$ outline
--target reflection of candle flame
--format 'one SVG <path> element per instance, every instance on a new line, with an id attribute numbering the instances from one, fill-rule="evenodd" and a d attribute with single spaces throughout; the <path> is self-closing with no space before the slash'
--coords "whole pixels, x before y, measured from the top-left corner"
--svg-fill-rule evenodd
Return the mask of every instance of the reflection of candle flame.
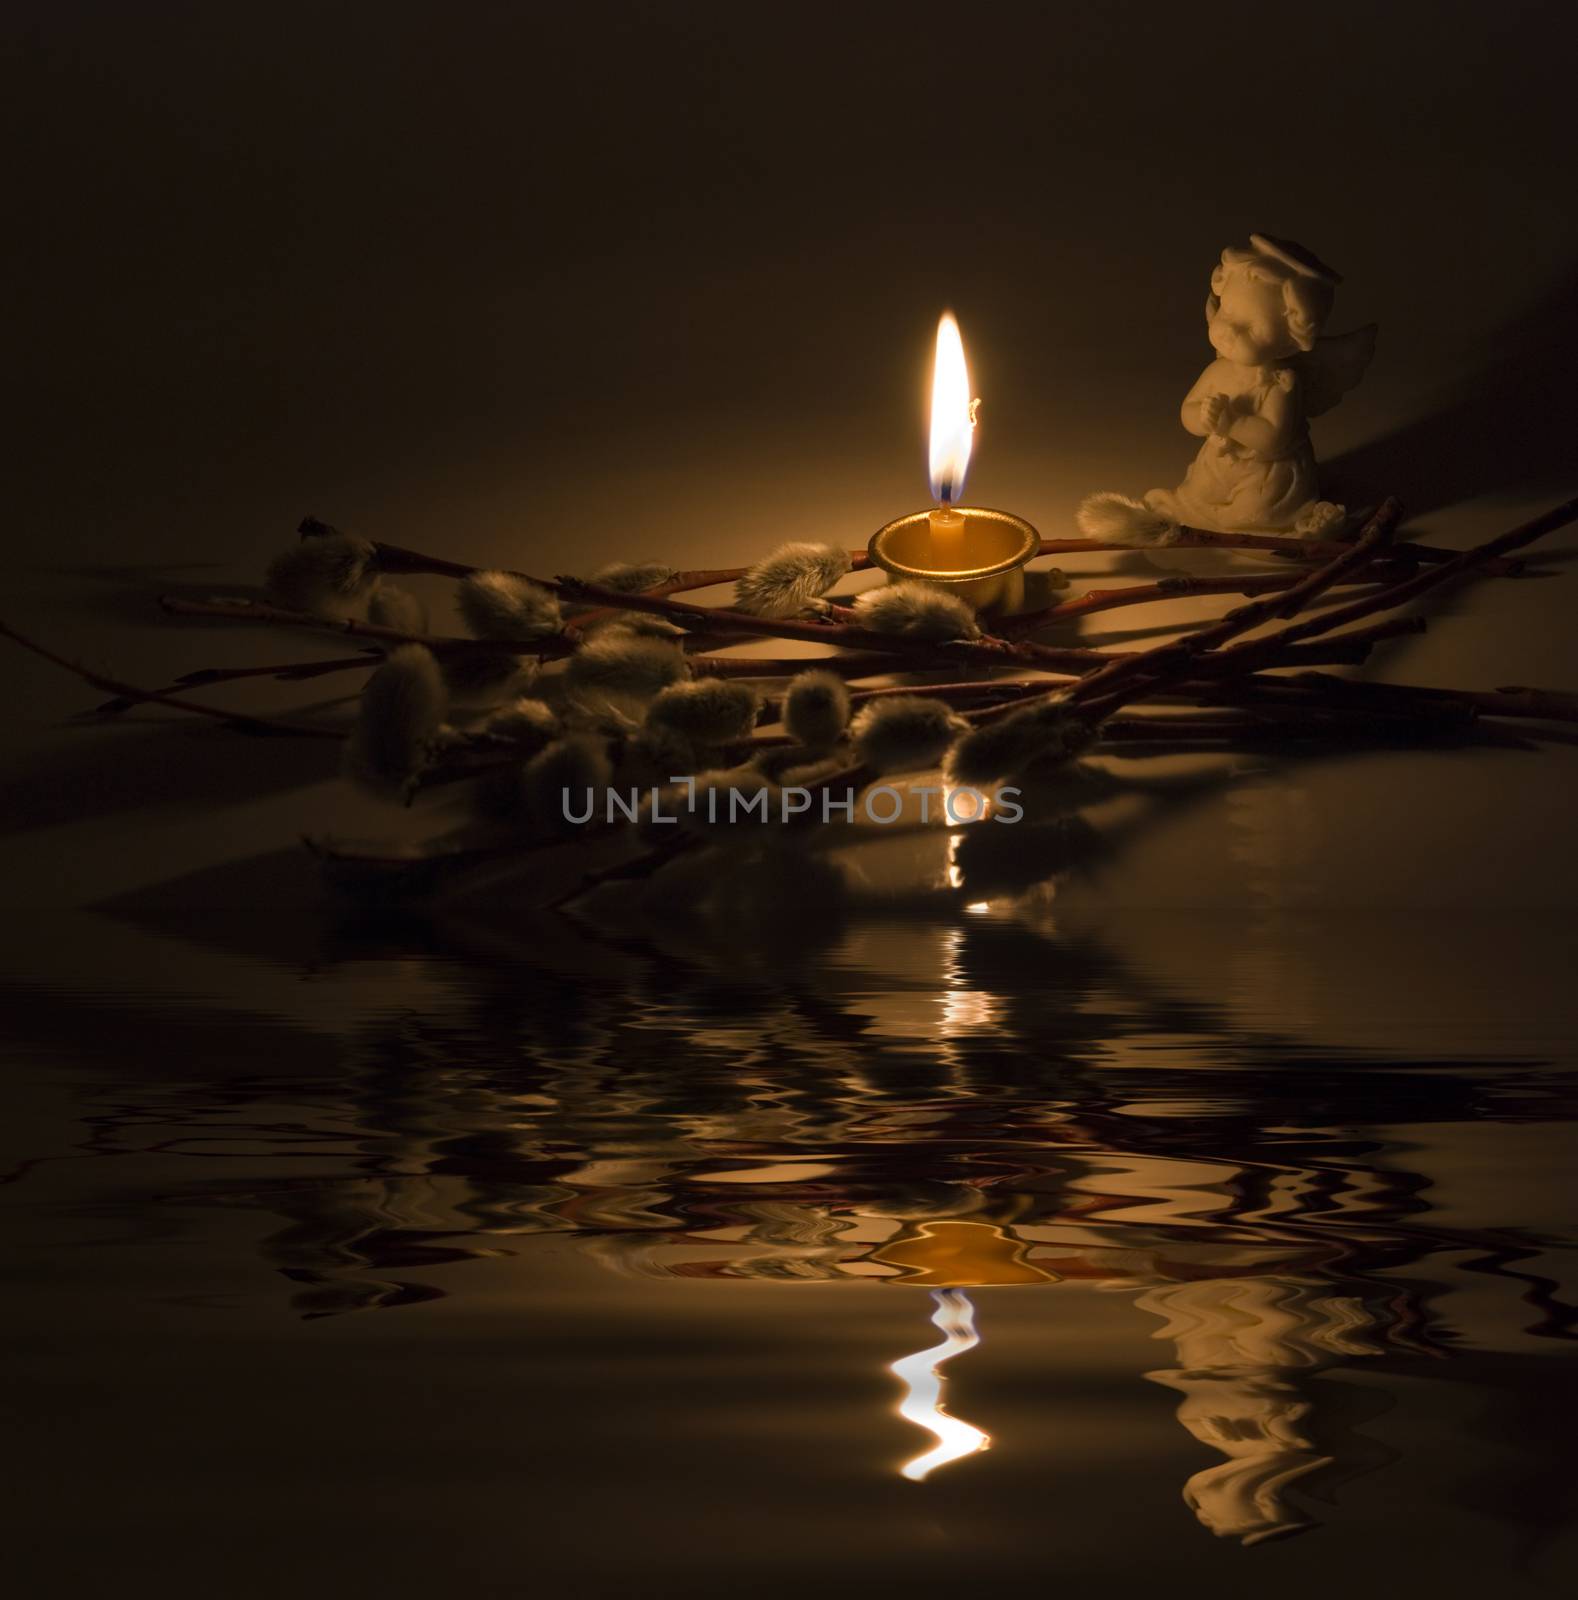
<path id="1" fill-rule="evenodd" d="M 938 1370 L 943 1361 L 974 1348 L 980 1341 L 974 1326 L 974 1307 L 963 1290 L 949 1289 L 932 1293 L 936 1310 L 931 1321 L 945 1336 L 941 1343 L 892 1363 L 889 1370 L 907 1384 L 908 1390 L 898 1409 L 903 1417 L 935 1434 L 939 1443 L 901 1468 L 905 1478 L 919 1483 L 934 1469 L 990 1446 L 990 1436 L 973 1426 L 946 1414 L 940 1403 L 942 1380 Z"/>

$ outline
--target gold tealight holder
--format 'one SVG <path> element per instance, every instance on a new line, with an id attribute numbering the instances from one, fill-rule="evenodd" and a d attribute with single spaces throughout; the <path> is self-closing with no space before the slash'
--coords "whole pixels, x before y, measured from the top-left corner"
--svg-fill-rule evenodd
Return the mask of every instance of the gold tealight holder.
<path id="1" fill-rule="evenodd" d="M 957 570 L 939 570 L 929 565 L 932 543 L 928 511 L 917 512 L 888 523 L 874 534 L 867 545 L 871 560 L 893 580 L 921 580 L 959 596 L 976 609 L 1007 614 L 1023 607 L 1025 566 L 1040 552 L 1040 536 L 1033 526 L 1018 516 L 988 508 L 960 507 L 966 523 L 960 546 L 972 564 Z"/>

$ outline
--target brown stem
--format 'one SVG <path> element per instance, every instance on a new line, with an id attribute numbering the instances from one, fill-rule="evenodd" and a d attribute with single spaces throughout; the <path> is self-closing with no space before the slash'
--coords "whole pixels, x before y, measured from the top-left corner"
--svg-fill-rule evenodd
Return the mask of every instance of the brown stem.
<path id="1" fill-rule="evenodd" d="M 562 640 L 523 641 L 511 646 L 465 638 L 450 638 L 411 633 L 371 623 L 329 619 L 248 600 L 196 601 L 165 595 L 160 603 L 172 614 L 254 624 L 308 629 L 367 639 L 382 645 L 418 642 L 439 652 L 507 648 L 552 655 L 563 653 L 568 644 Z M 789 678 L 812 667 L 852 679 L 888 674 L 900 670 L 902 665 L 880 651 L 816 657 L 696 656 L 690 662 L 699 675 L 746 679 Z M 1334 660 L 1352 662 L 1361 659 L 1364 647 L 1340 643 L 1334 648 L 1285 654 L 1282 664 L 1306 668 Z M 911 670 L 944 669 L 963 664 L 952 647 L 941 647 L 931 661 L 902 663 Z M 1098 652 L 1075 652 L 1077 667 L 1119 658 Z M 1028 692 L 1046 693 L 1049 678 L 1014 680 Z M 377 664 L 375 657 L 363 656 L 343 659 L 344 668 Z M 274 668 L 237 669 L 237 676 L 275 672 Z M 885 693 L 915 693 L 918 687 L 905 684 Z M 332 670 L 329 662 L 313 664 L 324 672 Z M 992 665 L 999 664 L 995 653 L 987 658 Z M 986 694 L 987 684 L 972 686 Z M 920 686 L 919 692 L 932 692 L 928 686 Z"/>
<path id="2" fill-rule="evenodd" d="M 879 699 L 909 696 L 940 699 L 951 702 L 978 699 L 1005 699 L 1047 693 L 1050 680 L 1046 677 L 1005 679 L 999 678 L 926 685 L 901 684 L 851 692 L 851 704 L 862 704 Z M 1068 682 L 1078 681 L 1071 677 Z"/>
<path id="3" fill-rule="evenodd" d="M 1356 680 L 1314 671 L 1298 671 L 1286 676 L 1247 675 L 1222 678 L 1196 678 L 1150 690 L 1135 699 L 1177 699 L 1223 705 L 1307 703 L 1313 700 L 1407 712 L 1413 708 L 1450 707 L 1505 718 L 1578 723 L 1578 694 L 1524 686 L 1477 690 Z M 916 694 L 951 701 L 986 700 L 1020 702 L 1032 696 L 1045 696 L 1053 685 L 1048 677 L 1000 678 L 926 685 L 901 684 L 856 691 L 850 696 L 853 703 Z M 1420 618 L 1397 618 L 1362 632 L 1362 637 L 1372 640 L 1395 631 L 1418 631 Z"/>
<path id="4" fill-rule="evenodd" d="M 1482 572 L 1488 564 L 1578 519 L 1577 496 L 1488 541 L 1388 588 L 1309 618 L 1257 640 L 1248 641 L 1223 652 L 1224 663 L 1241 662 L 1248 667 L 1260 665 L 1265 655 L 1313 636 L 1339 629 L 1383 609 L 1394 609 L 1442 585 Z"/>
<path id="5" fill-rule="evenodd" d="M 888 670 L 915 670 L 921 661 L 933 666 L 964 665 L 987 667 L 1022 665 L 1058 671 L 1085 672 L 1129 659 L 1126 655 L 1087 649 L 1054 647 L 1027 641 L 1015 643 L 999 639 L 937 641 L 883 633 L 849 625 L 820 623 L 796 619 L 771 618 L 640 595 L 623 596 L 573 579 L 558 579 L 550 586 L 573 598 L 590 598 L 600 603 L 623 599 L 627 608 L 647 611 L 681 623 L 704 624 L 715 631 L 733 631 L 747 636 L 786 638 L 888 654 L 898 658 Z M 1362 559 L 1350 557 L 1353 547 L 1343 546 L 1343 561 Z"/>
<path id="6" fill-rule="evenodd" d="M 282 681 L 302 681 L 358 667 L 375 667 L 384 658 L 371 650 L 355 656 L 290 663 L 273 663 L 244 668 L 203 669 L 183 674 L 171 687 L 186 688 L 253 677 L 270 677 Z"/>
<path id="7" fill-rule="evenodd" d="M 1094 650 L 1053 651 L 1043 646 L 976 645 L 964 640 L 945 644 L 856 628 L 790 619 L 773 619 L 639 593 L 627 594 L 571 579 L 549 580 L 526 578 L 564 598 L 589 600 L 612 609 L 643 611 L 721 634 L 801 640 L 835 647 L 849 646 L 904 659 L 948 653 L 946 659 L 991 664 L 1004 658 L 1032 662 L 1043 659 L 1071 660 L 1086 666 L 1109 658 Z M 490 641 L 412 633 L 368 622 L 329 619 L 249 600 L 195 601 L 167 594 L 160 603 L 171 614 L 308 628 L 389 643 L 422 643 L 435 650 L 487 649 L 550 656 L 570 654 L 578 641 L 561 636 L 527 641 Z M 454 563 L 437 563 L 463 576 L 473 570 Z"/>
<path id="8" fill-rule="evenodd" d="M 1092 718 L 1108 714 L 1127 698 L 1124 689 L 1142 681 L 1153 686 L 1191 676 L 1199 657 L 1226 644 L 1228 640 L 1276 616 L 1291 617 L 1351 571 L 1368 564 L 1377 550 L 1389 540 L 1402 512 L 1401 502 L 1391 496 L 1377 510 L 1357 540 L 1319 568 L 1304 575 L 1291 586 L 1239 606 L 1215 622 L 1183 638 L 1156 647 L 1099 669 L 1069 691 L 1069 703 L 1083 707 Z"/>
<path id="9" fill-rule="evenodd" d="M 1162 746 L 1183 749 L 1207 746 L 1225 751 L 1248 745 L 1328 740 L 1351 742 L 1358 739 L 1405 742 L 1424 736 L 1448 736 L 1458 743 L 1468 742 L 1528 750 L 1538 748 L 1534 740 L 1510 730 L 1472 724 L 1456 718 L 1406 716 L 1362 713 L 1347 717 L 1319 717 L 1234 721 L 1187 725 L 1174 732 L 1163 726 L 1168 719 L 1157 719 L 1154 724 L 1133 723 L 1125 713 L 1102 723 L 1099 746 Z"/>
<path id="10" fill-rule="evenodd" d="M 738 638 L 725 634 L 684 633 L 677 641 L 686 653 L 692 655 L 705 655 L 717 650 L 729 648 L 739 643 Z"/>
<path id="11" fill-rule="evenodd" d="M 1219 703 L 1279 703 L 1311 697 L 1332 703 L 1407 710 L 1415 707 L 1452 706 L 1494 717 L 1578 723 L 1578 694 L 1527 687 L 1508 687 L 1482 691 L 1350 680 L 1312 671 L 1274 678 L 1264 677 L 1235 678 L 1221 685 L 1199 685 L 1200 695 Z"/>
<path id="12" fill-rule="evenodd" d="M 686 621 L 693 614 L 752 636 L 793 638 L 835 646 L 848 644 L 866 647 L 852 658 L 764 658 L 692 657 L 691 668 L 704 676 L 759 677 L 791 675 L 814 666 L 856 676 L 895 671 L 1019 665 L 1055 671 L 1083 672 L 1129 658 L 1121 653 L 999 641 L 927 641 L 793 619 L 767 619 L 677 602 L 595 589 L 596 599 L 619 599 L 623 609 L 638 609 Z M 323 631 L 390 644 L 420 643 L 440 654 L 467 651 L 497 651 L 557 658 L 572 653 L 577 641 L 562 635 L 537 640 L 501 641 L 412 633 L 362 621 L 329 619 L 249 600 L 195 601 L 166 594 L 159 603 L 171 614 Z M 1334 652 L 1290 656 L 1287 664 L 1356 662 L 1364 657 L 1341 645 Z"/>
<path id="13" fill-rule="evenodd" d="M 1347 542 L 1245 533 L 1226 533 L 1184 526 L 1169 547 L 1257 551 L 1284 556 L 1307 565 L 1313 560 L 1329 561 L 1350 547 Z M 377 543 L 381 570 L 463 578 L 483 569 L 398 546 Z M 655 598 L 736 581 L 750 570 L 748 566 L 710 569 L 688 569 L 643 593 Z M 1042 537 L 1036 558 L 1067 553 L 1132 551 L 1138 547 L 1127 543 L 1081 538 L 1059 539 Z M 1454 551 L 1408 542 L 1393 547 L 1398 557 L 1431 564 L 1451 561 Z M 867 549 L 849 550 L 851 570 L 864 570 L 873 565 Z M 1491 570 L 1511 574 L 1522 570 L 1522 562 L 1493 562 Z M 303 531 L 310 527 L 320 532 L 334 531 L 308 518 Z"/>
<path id="14" fill-rule="evenodd" d="M 1136 700 L 1177 699 L 1196 704 L 1227 705 L 1330 704 L 1395 711 L 1398 715 L 1440 707 L 1501 718 L 1578 723 L 1578 694 L 1528 687 L 1470 690 L 1356 680 L 1310 671 L 1283 676 L 1236 676 L 1226 679 L 1191 679 L 1135 696 Z M 1048 678 L 998 679 L 931 685 L 899 685 L 854 692 L 850 699 L 855 703 L 895 696 L 917 695 L 961 702 L 984 699 L 1016 702 L 1048 693 Z"/>
<path id="15" fill-rule="evenodd" d="M 834 647 L 880 651 L 910 660 L 920 657 L 936 658 L 941 650 L 954 662 L 986 666 L 1018 664 L 1077 671 L 1099 667 L 1114 658 L 1100 652 L 994 639 L 948 641 L 942 646 L 936 641 L 882 633 L 845 623 L 825 623 L 796 618 L 769 618 L 725 608 L 703 606 L 654 593 L 626 593 L 572 577 L 545 579 L 522 573 L 513 573 L 567 601 L 613 610 L 634 610 L 660 616 L 688 628 L 753 637 L 792 639 Z M 378 544 L 378 564 L 386 571 L 425 571 L 462 579 L 480 569 L 395 546 Z M 1354 565 L 1354 546 L 1342 545 L 1335 560 Z"/>
<path id="16" fill-rule="evenodd" d="M 672 578 L 637 592 L 656 598 L 717 586 L 737 581 L 750 569 L 743 567 L 710 569 L 689 569 L 676 572 Z M 600 607 L 595 610 L 578 615 L 567 623 L 567 630 L 580 634 L 589 626 L 617 614 L 617 609 L 610 607 Z M 863 552 L 850 552 L 852 571 L 870 565 L 869 557 Z"/>
<path id="17" fill-rule="evenodd" d="M 937 643 L 878 633 L 846 623 L 817 623 L 800 619 L 764 618 L 726 608 L 705 607 L 671 598 L 679 587 L 726 580 L 722 575 L 736 569 L 695 569 L 670 581 L 668 594 L 654 590 L 632 595 L 568 576 L 550 580 L 515 573 L 567 600 L 613 610 L 637 610 L 664 617 L 684 626 L 753 637 L 789 638 L 831 646 L 885 652 L 908 658 L 937 653 Z M 1327 560 L 1320 572 L 1336 572 L 1337 578 L 1321 579 L 1321 589 L 1367 563 L 1376 542 L 1331 543 L 1251 534 L 1224 534 L 1186 528 L 1178 543 L 1205 547 L 1261 549 L 1296 554 L 1305 561 L 1317 553 Z M 1075 672 L 1100 667 L 1113 658 L 1091 652 L 999 639 L 949 642 L 945 648 L 953 661 L 984 666 L 1017 663 Z M 458 578 L 468 577 L 480 569 L 398 546 L 377 544 L 378 562 L 385 571 L 422 571 Z M 1439 561 L 1447 569 L 1461 558 L 1425 546 L 1405 545 L 1395 551 L 1417 560 Z M 1069 548 L 1101 548 L 1099 541 L 1042 541 L 1042 554 Z M 1309 592 L 1310 573 L 1275 591 L 1292 595 Z M 1380 511 L 1395 521 L 1399 509 L 1389 500 Z"/>
<path id="18" fill-rule="evenodd" d="M 1171 547 L 1186 547 L 1259 550 L 1284 555 L 1307 564 L 1313 560 L 1329 562 L 1352 546 L 1347 541 L 1326 541 L 1286 536 L 1220 533 L 1185 526 Z M 1392 544 L 1392 554 L 1399 558 L 1432 565 L 1454 560 L 1457 552 L 1411 542 Z M 1523 570 L 1523 562 L 1497 561 L 1490 569 L 1501 575 L 1515 575 Z M 1058 548 L 1137 548 L 1069 541 Z M 1049 553 L 1052 542 L 1043 541 L 1043 553 Z"/>
<path id="19" fill-rule="evenodd" d="M 1131 605 L 1170 601 L 1191 596 L 1234 595 L 1252 596 L 1289 589 L 1300 581 L 1300 574 L 1213 579 L 1179 575 L 1152 582 L 1109 589 L 1091 589 L 1070 600 L 1034 611 L 1000 619 L 998 629 L 1005 637 L 1018 638 L 1054 624 Z M 1369 568 L 1342 581 L 1346 584 L 1370 584 L 1397 581 L 1402 563 L 1372 562 Z"/>
<path id="20" fill-rule="evenodd" d="M 9 638 L 23 648 L 72 674 L 91 686 L 122 701 L 161 705 L 172 709 L 221 721 L 238 730 L 256 734 L 282 735 L 343 740 L 346 736 L 343 731 L 251 715 L 204 704 L 160 691 L 150 690 L 92 670 L 53 651 L 22 634 L 0 619 L 0 635 Z"/>
<path id="21" fill-rule="evenodd" d="M 183 674 L 158 693 L 165 693 L 259 677 L 266 677 L 285 682 L 303 681 L 357 668 L 370 669 L 380 664 L 382 656 L 370 651 L 356 656 L 296 663 L 273 663 L 248 667 L 200 669 Z"/>
<path id="22" fill-rule="evenodd" d="M 363 638 L 385 645 L 419 643 L 440 654 L 470 650 L 490 650 L 555 657 L 571 654 L 577 642 L 563 637 L 511 642 L 490 641 L 407 632 L 382 625 L 285 610 L 262 602 L 241 599 L 196 601 L 172 595 L 161 596 L 159 605 L 170 614 L 256 625 L 289 627 Z M 793 675 L 814 666 L 849 676 L 859 677 L 898 670 L 898 665 L 887 653 L 870 652 L 836 657 L 746 657 L 692 656 L 691 668 L 703 676 L 768 678 Z"/>
<path id="23" fill-rule="evenodd" d="M 655 596 L 669 595 L 735 582 L 751 569 L 747 566 L 715 569 L 693 569 L 677 572 L 674 577 L 643 592 Z M 873 564 L 865 549 L 849 551 L 850 567 L 852 571 L 865 570 Z"/>
<path id="24" fill-rule="evenodd" d="M 1376 726 L 1395 730 L 1399 724 L 1412 725 L 1412 711 L 1378 712 L 1363 708 L 1330 707 L 1319 704 L 1284 704 L 1230 714 L 1219 711 L 1149 715 L 1125 711 L 1107 719 L 1101 726 L 1101 739 L 1119 741 L 1168 736 L 1224 737 L 1243 730 L 1283 729 L 1315 726 L 1329 728 Z M 1464 718 L 1454 714 L 1436 719 L 1455 727 L 1463 726 Z"/>
<path id="25" fill-rule="evenodd" d="M 768 617 L 726 608 L 701 606 L 693 603 L 644 593 L 627 595 L 573 578 L 561 577 L 546 583 L 539 579 L 531 579 L 567 599 L 647 612 L 691 628 L 744 636 L 799 640 L 831 646 L 881 651 L 903 657 L 934 654 L 939 642 L 877 631 L 846 623 L 827 623 L 800 618 Z M 1013 651 L 1013 647 L 995 643 L 991 649 Z"/>
<path id="26" fill-rule="evenodd" d="M 891 656 L 873 652 L 853 652 L 828 656 L 780 657 L 733 656 L 699 656 L 690 658 L 690 666 L 701 676 L 768 680 L 793 677 L 808 670 L 826 671 L 840 677 L 852 679 L 926 669 L 895 662 Z"/>
<path id="27" fill-rule="evenodd" d="M 169 594 L 160 597 L 160 607 L 170 614 L 245 623 L 306 629 L 373 641 L 387 646 L 418 642 L 439 653 L 495 652 L 554 657 L 571 654 L 576 642 L 557 636 L 524 641 L 497 641 L 455 636 L 441 636 L 412 632 L 354 619 L 332 619 L 309 613 L 291 611 L 263 602 L 244 599 L 195 601 Z"/>
<path id="28" fill-rule="evenodd" d="M 363 638 L 385 645 L 420 643 L 439 654 L 472 650 L 509 651 L 517 654 L 556 657 L 571 654 L 577 643 L 561 636 L 527 641 L 505 642 L 407 632 L 381 625 L 296 612 L 245 599 L 196 601 L 172 595 L 161 596 L 159 605 L 170 614 L 256 625 L 289 627 Z M 743 657 L 697 656 L 689 660 L 693 670 L 704 676 L 768 678 L 793 675 L 813 666 L 855 677 L 899 670 L 898 664 L 886 653 L 870 652 L 836 657 Z"/>

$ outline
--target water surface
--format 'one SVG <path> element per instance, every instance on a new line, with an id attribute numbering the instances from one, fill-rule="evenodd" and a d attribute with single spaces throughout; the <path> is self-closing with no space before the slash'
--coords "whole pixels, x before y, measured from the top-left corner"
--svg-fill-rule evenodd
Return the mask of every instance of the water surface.
<path id="1" fill-rule="evenodd" d="M 1559 919 L 1135 919 L 1103 929 L 996 911 L 938 921 L 886 919 L 762 941 L 602 939 L 567 924 L 49 921 L 11 932 L 5 966 L 4 1192 L 12 1536 L 28 1594 L 296 1595 L 1019 1592 L 1096 1583 L 1120 1594 L 1563 1593 L 1574 1576 L 1572 1383 L 1578 1020 Z"/>

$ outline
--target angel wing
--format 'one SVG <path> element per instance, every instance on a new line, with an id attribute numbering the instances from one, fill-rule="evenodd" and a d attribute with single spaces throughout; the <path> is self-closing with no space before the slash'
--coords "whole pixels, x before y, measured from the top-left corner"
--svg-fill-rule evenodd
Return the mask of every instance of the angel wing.
<path id="1" fill-rule="evenodd" d="M 1346 392 L 1359 383 L 1373 356 L 1378 328 L 1372 323 L 1347 334 L 1318 338 L 1312 350 L 1299 359 L 1305 416 L 1318 416 L 1333 408 Z"/>

